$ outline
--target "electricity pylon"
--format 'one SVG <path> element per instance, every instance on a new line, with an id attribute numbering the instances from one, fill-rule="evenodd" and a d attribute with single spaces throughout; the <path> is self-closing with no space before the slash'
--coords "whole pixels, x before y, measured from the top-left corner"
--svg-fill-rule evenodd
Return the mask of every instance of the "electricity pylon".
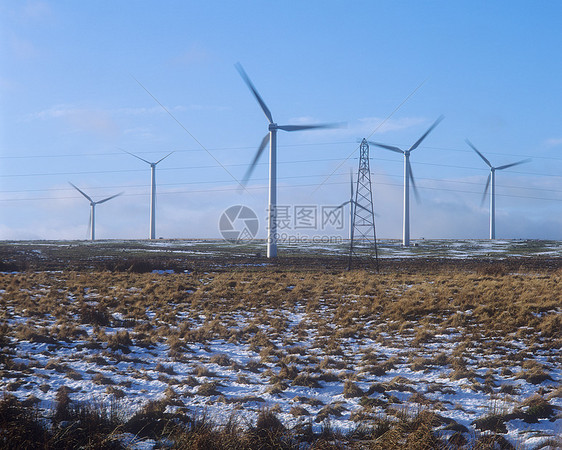
<path id="1" fill-rule="evenodd" d="M 374 249 L 377 272 L 379 268 L 375 224 L 375 218 L 371 182 L 369 158 L 369 146 L 365 138 L 360 143 L 360 154 L 355 193 L 355 200 L 351 206 L 353 209 L 351 228 L 349 260 L 348 261 L 348 269 L 351 269 L 353 255 L 359 256 L 354 250 L 359 242 L 366 244 L 368 253 Z"/>

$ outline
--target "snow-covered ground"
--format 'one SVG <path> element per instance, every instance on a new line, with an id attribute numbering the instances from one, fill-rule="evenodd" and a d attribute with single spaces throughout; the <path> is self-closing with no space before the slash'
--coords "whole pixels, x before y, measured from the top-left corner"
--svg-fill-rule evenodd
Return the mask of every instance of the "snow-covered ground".
<path id="1" fill-rule="evenodd" d="M 412 240 L 410 247 L 403 247 L 400 240 L 381 239 L 377 241 L 378 256 L 382 258 L 430 258 L 475 259 L 479 258 L 498 259 L 512 257 L 562 257 L 562 241 L 532 240 L 444 240 Z M 33 247 L 40 255 L 42 247 L 63 247 L 90 246 L 119 248 L 123 252 L 151 251 L 156 254 L 163 252 L 180 255 L 199 256 L 226 255 L 230 256 L 265 253 L 266 248 L 264 242 L 259 240 L 230 243 L 223 240 L 162 240 L 148 240 L 130 241 L 110 240 L 90 242 L 78 241 L 13 241 L 14 245 Z M 279 243 L 279 254 L 311 253 L 323 255 L 344 254 L 349 253 L 349 241 L 330 243 L 317 243 L 304 240 L 297 243 Z M 360 253 L 363 247 L 359 242 L 357 246 Z"/>
<path id="2" fill-rule="evenodd" d="M 23 400 L 35 397 L 42 410 L 53 411 L 58 388 L 67 385 L 73 402 L 97 403 L 117 401 L 121 409 L 132 414 L 150 400 L 169 399 L 168 410 L 206 416 L 221 424 L 233 414 L 253 422 L 261 408 L 272 408 L 288 427 L 310 421 L 317 432 L 329 421 L 332 428 L 348 431 L 377 417 L 429 409 L 437 412 L 444 420 L 439 432 L 446 437 L 461 429 L 469 442 L 478 433 L 486 431 L 475 426 L 476 419 L 497 415 L 504 416 L 507 439 L 518 448 L 538 448 L 541 443 L 562 434 L 562 402 L 560 349 L 540 345 L 537 350 L 529 348 L 524 333 L 490 343 L 476 342 L 461 353 L 466 365 L 461 372 L 455 371 L 450 361 L 465 330 L 450 327 L 420 343 L 414 343 L 415 333 L 381 326 L 376 317 L 355 317 L 351 325 L 363 331 L 345 333 L 337 327 L 338 304 L 355 301 L 353 295 L 322 301 L 312 309 L 303 298 L 292 306 L 223 310 L 215 315 L 201 307 L 193 308 L 188 304 L 174 305 L 174 316 L 167 324 L 158 311 L 148 307 L 133 321 L 116 308 L 109 310 L 108 323 L 103 326 L 88 323 L 72 313 L 74 331 L 64 340 L 51 330 L 66 325 L 55 312 L 29 314 L 17 308 L 4 286 L 0 286 L 0 299 L 5 306 L 1 319 L 10 329 L 36 329 L 37 335 L 25 338 L 23 334 L 10 338 L 12 369 L 3 368 L 0 388 Z M 445 254 L 449 257 L 562 255 L 562 244 L 521 241 L 423 241 L 416 247 L 403 249 L 398 242 L 381 242 L 381 255 L 391 257 L 413 257 Z M 216 327 L 215 335 L 197 340 L 192 333 L 173 350 L 168 331 L 162 331 L 163 339 L 141 342 L 137 330 L 145 325 L 179 332 L 180 328 L 193 331 Z M 224 244 L 204 241 L 144 242 L 158 252 L 173 246 L 173 251 L 197 251 Z M 557 410 L 547 417 L 534 419 L 523 414 L 530 406 L 524 402 L 537 395 L 545 399 Z M 530 352 L 539 366 L 547 369 L 548 377 L 539 381 L 522 377 L 524 355 Z M 95 288 L 84 285 L 81 301 L 95 309 L 102 299 Z M 39 304 L 45 296 L 52 294 L 52 286 L 41 285 L 23 292 Z M 71 312 L 78 300 L 64 290 L 59 304 Z M 129 332 L 133 340 L 112 345 L 109 336 Z M 167 270 L 151 274 L 153 284 L 176 275 Z M 142 293 L 148 282 L 127 286 L 131 295 Z M 51 279 L 66 282 L 63 273 L 50 273 Z M 410 285 L 393 286 L 396 296 Z M 562 314 L 561 304 L 557 310 L 544 313 Z M 506 355 L 512 355 L 511 363 L 506 365 Z M 188 295 L 194 290 L 182 287 Z M 344 391 L 351 385 L 355 391 Z M 468 309 L 461 314 L 471 316 Z"/>

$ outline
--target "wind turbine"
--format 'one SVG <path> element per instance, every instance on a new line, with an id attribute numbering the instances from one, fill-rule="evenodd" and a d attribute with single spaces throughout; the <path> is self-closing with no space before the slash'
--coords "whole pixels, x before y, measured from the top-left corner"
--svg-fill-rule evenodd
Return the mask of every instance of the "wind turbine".
<path id="1" fill-rule="evenodd" d="M 257 162 L 263 151 L 269 141 L 270 146 L 269 165 L 269 188 L 268 211 L 267 257 L 272 258 L 277 256 L 277 221 L 276 216 L 277 194 L 277 131 L 281 130 L 289 132 L 312 129 L 331 128 L 335 127 L 335 124 L 293 125 L 279 125 L 274 122 L 272 115 L 270 111 L 241 65 L 238 62 L 235 66 L 239 73 L 259 104 L 268 121 L 268 134 L 263 138 L 254 158 L 243 179 L 242 185 L 246 184 Z"/>
<path id="2" fill-rule="evenodd" d="M 151 186 L 150 209 L 150 239 L 155 239 L 155 226 L 156 192 L 156 179 L 155 175 L 156 171 L 156 166 L 162 161 L 171 155 L 174 152 L 171 152 L 159 160 L 155 162 L 151 162 L 144 159 L 130 152 L 122 150 L 134 157 L 150 165 L 151 169 Z"/>
<path id="3" fill-rule="evenodd" d="M 476 148 L 467 138 L 466 143 L 475 151 L 488 166 L 490 169 L 490 174 L 488 175 L 486 184 L 482 199 L 483 203 L 491 183 L 490 198 L 490 239 L 492 240 L 496 238 L 495 227 L 495 171 L 501 170 L 528 162 L 530 160 L 527 159 L 504 165 L 496 167 L 492 166 L 488 159 L 479 151 Z"/>
<path id="4" fill-rule="evenodd" d="M 102 203 L 106 202 L 118 196 L 122 195 L 122 193 L 117 194 L 96 202 L 93 201 L 92 198 L 85 193 L 72 183 L 68 183 L 73 187 L 85 197 L 90 203 L 91 208 L 90 211 L 89 227 L 90 229 L 90 240 L 93 241 L 95 240 L 95 206 Z"/>
<path id="5" fill-rule="evenodd" d="M 353 177 L 353 173 L 350 168 L 350 199 L 337 207 L 337 209 L 342 208 L 349 203 L 350 207 L 350 219 L 349 238 L 351 241 L 353 230 L 353 222 L 354 208 L 359 207 L 368 212 L 368 213 L 372 213 L 366 208 L 357 202 L 354 198 L 354 192 L 353 183 L 354 185 Z"/>
<path id="6" fill-rule="evenodd" d="M 345 202 L 338 206 L 338 209 L 343 207 L 348 204 L 350 205 L 350 213 L 349 238 L 351 241 L 352 237 L 353 219 L 354 206 L 356 206 L 356 203 L 354 199 L 353 178 L 353 174 L 351 168 L 350 171 L 350 196 L 349 200 Z"/>
<path id="7" fill-rule="evenodd" d="M 407 151 L 397 147 L 369 141 L 368 143 L 404 155 L 404 175 L 403 226 L 403 246 L 410 246 L 410 233 L 409 210 L 409 184 L 411 180 L 414 193 L 418 199 L 417 189 L 415 183 L 409 159 L 410 157 L 410 153 L 417 148 L 428 135 L 444 118 L 444 116 L 440 116 L 433 124 Z"/>

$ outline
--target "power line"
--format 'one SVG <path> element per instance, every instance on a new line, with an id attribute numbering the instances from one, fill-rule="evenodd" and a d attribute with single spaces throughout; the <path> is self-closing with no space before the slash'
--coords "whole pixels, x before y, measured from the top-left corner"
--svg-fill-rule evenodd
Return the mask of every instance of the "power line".
<path id="1" fill-rule="evenodd" d="M 230 187 L 226 188 L 186 190 L 169 191 L 159 192 L 159 195 L 169 195 L 216 192 L 234 192 L 238 189 L 235 187 Z M 25 201 L 54 200 L 76 199 L 82 197 L 72 196 L 66 197 L 45 197 L 23 198 L 16 198 L 0 199 L 0 202 Z M 464 193 L 472 194 L 482 196 L 481 192 L 439 187 L 422 186 L 418 186 L 418 189 L 427 190 L 434 190 L 447 192 Z M 509 198 L 533 199 L 538 200 L 562 202 L 562 198 L 553 198 L 508 194 L 496 193 L 497 196 Z M 404 186 L 400 183 L 393 183 L 376 181 L 372 184 L 376 186 L 392 186 L 401 188 Z M 284 189 L 311 187 L 317 186 L 317 184 L 306 183 L 308 184 L 296 184 L 284 186 Z M 122 196 L 145 196 L 150 195 L 149 193 L 126 193 Z M 267 186 L 256 186 L 247 188 L 251 190 L 262 190 L 267 188 Z M 347 185 L 347 182 L 331 182 L 325 184 L 332 185 Z M 285 178 L 308 178 L 311 176 L 294 176 Z M 195 182 L 193 183 L 183 183 L 186 184 L 199 184 Z M 266 181 L 266 179 L 261 179 L 261 181 Z M 516 187 L 524 190 L 525 188 Z M 440 180 L 429 179 L 435 181 Z M 222 181 L 225 182 L 232 182 L 230 181 Z"/>
<path id="2" fill-rule="evenodd" d="M 4 174 L 0 175 L 0 178 L 12 178 L 25 177 L 42 176 L 83 175 L 96 174 L 117 173 L 140 172 L 145 172 L 145 169 L 117 169 L 115 170 L 83 171 L 75 172 L 50 172 L 21 174 Z M 235 164 L 223 164 L 222 166 L 214 165 L 187 166 L 170 168 L 164 167 L 157 169 L 160 171 L 195 170 L 206 169 L 215 169 L 223 166 L 232 167 L 246 167 L 247 163 L 239 163 Z M 335 161 L 340 161 L 340 158 L 325 158 L 323 159 L 313 159 L 278 162 L 278 164 L 294 164 L 312 162 Z M 266 165 L 269 163 L 259 163 L 256 165 Z"/>
<path id="3" fill-rule="evenodd" d="M 145 184 L 123 185 L 109 185 L 89 187 L 90 190 L 127 189 L 136 188 L 150 188 L 150 182 Z M 195 181 L 176 183 L 159 183 L 159 186 L 178 186 L 204 184 L 218 184 L 231 182 L 231 180 L 206 180 L 202 181 Z M 472 181 L 450 180 L 426 177 L 415 177 L 418 181 L 423 180 L 432 182 L 451 183 L 480 186 L 484 183 Z M 69 188 L 62 188 L 33 189 L 11 190 L 0 191 L 0 194 L 13 193 L 38 192 L 48 192 L 69 191 Z M 509 185 L 499 184 L 498 187 L 506 189 L 519 189 L 541 191 L 558 193 L 562 193 L 561 189 L 553 189 L 534 187 Z M 293 179 L 317 177 L 323 177 L 327 174 L 308 175 L 300 175 L 277 177 L 281 180 L 286 179 Z M 373 175 L 378 177 L 383 176 L 387 176 L 391 178 L 401 178 L 397 175 L 388 176 L 388 174 L 377 172 L 372 172 Z M 255 178 L 254 181 L 267 181 L 269 178 Z M 342 172 L 335 175 L 348 175 Z"/>
<path id="4" fill-rule="evenodd" d="M 13 174 L 0 174 L 0 178 L 8 178 L 50 176 L 86 175 L 99 174 L 124 173 L 145 172 L 145 169 L 118 169 L 114 170 L 83 171 L 69 172 L 52 172 Z M 246 167 L 247 163 L 235 163 L 237 164 L 209 165 L 188 166 L 176 167 L 163 167 L 158 170 L 162 171 L 194 170 L 209 169 L 215 169 L 221 167 Z M 487 172 L 490 170 L 484 167 L 477 167 L 416 161 L 415 165 L 429 166 L 451 168 L 473 170 Z M 322 162 L 341 161 L 341 158 L 320 158 L 316 159 L 306 159 L 290 161 L 278 161 L 278 164 L 297 164 L 317 162 Z M 538 176 L 539 177 L 547 177 L 562 178 L 562 175 L 556 175 L 534 172 L 510 170 L 510 173 L 517 174 Z M 397 158 L 393 159 L 388 158 L 374 157 L 373 160 L 403 164 L 401 160 Z M 263 163 L 258 163 L 258 165 L 266 165 L 269 163 L 265 162 Z"/>
<path id="5" fill-rule="evenodd" d="M 47 155 L 41 154 L 19 155 L 0 155 L 0 159 L 28 159 L 51 158 L 74 158 L 104 156 L 117 156 L 122 155 L 122 152 L 100 152 L 77 154 L 78 153 L 62 154 L 51 154 Z M 288 144 L 277 145 L 280 148 L 311 147 L 317 147 L 330 145 L 348 145 L 357 146 L 357 142 L 353 141 L 327 141 L 329 142 L 310 143 Z M 496 152 L 487 151 L 485 154 L 515 157 L 539 159 L 562 161 L 562 158 L 551 156 L 539 156 L 535 154 L 520 154 Z M 150 151 L 135 151 L 139 154 L 152 154 L 173 151 L 177 153 L 203 153 L 202 149 L 180 149 L 171 147 Z M 439 147 L 428 145 L 418 147 L 424 149 L 448 151 L 463 153 L 473 153 L 471 150 L 454 147 Z M 256 147 L 248 145 L 246 146 L 220 147 L 208 147 L 209 151 L 253 150 Z M 405 144 L 390 143 L 390 145 L 401 146 L 408 146 Z"/>

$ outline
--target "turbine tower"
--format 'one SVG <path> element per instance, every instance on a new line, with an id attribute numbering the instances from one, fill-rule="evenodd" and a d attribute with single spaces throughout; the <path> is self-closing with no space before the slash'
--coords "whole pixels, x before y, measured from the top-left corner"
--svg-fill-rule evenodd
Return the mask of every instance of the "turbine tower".
<path id="1" fill-rule="evenodd" d="M 410 231 L 409 208 L 409 185 L 411 181 L 416 199 L 418 196 L 417 191 L 409 159 L 410 159 L 410 153 L 417 148 L 432 130 L 443 120 L 444 116 L 440 116 L 433 124 L 407 151 L 397 147 L 374 142 L 368 142 L 369 144 L 377 146 L 394 152 L 403 154 L 404 158 L 404 183 L 403 206 L 403 246 L 410 246 Z"/>
<path id="2" fill-rule="evenodd" d="M 276 217 L 277 195 L 277 131 L 280 130 L 291 132 L 311 129 L 332 128 L 337 125 L 331 124 L 299 125 L 279 125 L 274 122 L 272 115 L 270 111 L 241 65 L 239 63 L 235 65 L 239 73 L 259 104 L 268 121 L 268 133 L 263 139 L 252 162 L 243 178 L 242 185 L 246 184 L 257 162 L 263 151 L 269 142 L 270 146 L 269 165 L 269 184 L 268 217 L 267 258 L 273 258 L 277 256 L 277 221 Z"/>
<path id="3" fill-rule="evenodd" d="M 483 203 L 491 183 L 490 196 L 490 240 L 496 239 L 495 224 L 495 171 L 501 170 L 528 162 L 530 160 L 528 159 L 496 167 L 492 166 L 488 159 L 479 151 L 476 148 L 467 138 L 466 143 L 475 151 L 488 166 L 490 169 L 490 174 L 488 175 L 486 184 L 482 199 Z"/>
<path id="4" fill-rule="evenodd" d="M 69 182 L 69 184 L 73 187 L 85 197 L 90 203 L 90 208 L 91 206 L 90 213 L 89 225 L 90 231 L 90 240 L 93 241 L 95 240 L 95 206 L 102 203 L 106 202 L 118 196 L 122 195 L 122 193 L 117 194 L 96 202 L 93 201 L 92 198 L 85 193 L 76 186 Z"/>
<path id="5" fill-rule="evenodd" d="M 162 161 L 171 155 L 174 152 L 171 152 L 159 160 L 155 162 L 151 162 L 144 159 L 130 152 L 124 150 L 125 152 L 146 163 L 150 165 L 151 169 L 151 185 L 150 208 L 150 224 L 149 239 L 155 239 L 156 237 L 155 227 L 156 221 L 155 217 L 156 207 L 156 166 Z"/>
<path id="6" fill-rule="evenodd" d="M 345 202 L 338 206 L 338 209 L 343 207 L 349 204 L 350 206 L 350 212 L 349 239 L 351 240 L 353 236 L 353 217 L 355 202 L 354 196 L 353 179 L 353 174 L 351 168 L 350 171 L 350 196 L 349 200 Z"/>

